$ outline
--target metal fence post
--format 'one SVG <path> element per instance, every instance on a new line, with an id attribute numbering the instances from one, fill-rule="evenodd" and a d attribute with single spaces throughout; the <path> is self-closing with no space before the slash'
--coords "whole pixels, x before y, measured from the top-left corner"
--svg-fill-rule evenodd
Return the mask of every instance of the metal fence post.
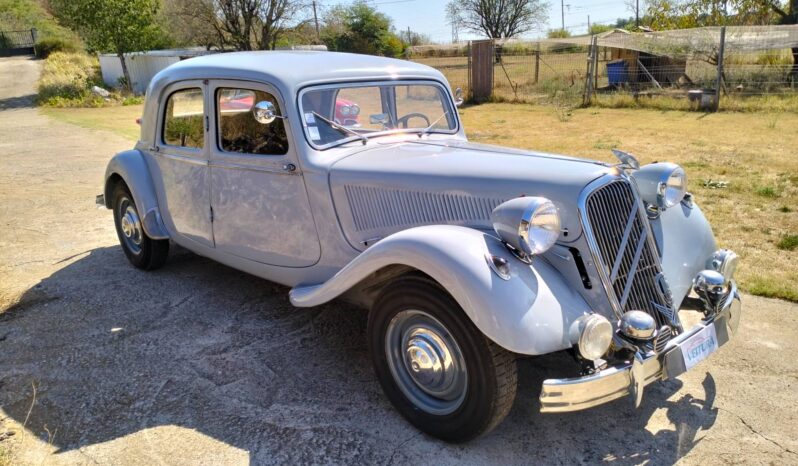
<path id="1" fill-rule="evenodd" d="M 723 74 L 723 67 L 725 43 L 725 37 L 726 27 L 722 25 L 720 32 L 720 38 L 718 55 L 717 60 L 717 72 L 716 91 L 715 89 L 716 96 L 714 108 L 714 111 L 718 111 L 720 106 L 720 102 L 721 90 Z"/>
<path id="2" fill-rule="evenodd" d="M 583 106 L 588 107 L 591 102 L 593 86 L 593 76 L 596 64 L 598 51 L 597 48 L 597 37 L 593 36 L 591 39 L 590 52 L 588 59 L 587 69 L 585 83 L 585 89 L 583 97 Z"/>
<path id="3" fill-rule="evenodd" d="M 537 48 L 535 52 L 535 66 L 534 83 L 537 84 L 539 80 L 539 75 L 540 55 L 541 51 L 540 50 L 540 42 L 537 43 Z"/>

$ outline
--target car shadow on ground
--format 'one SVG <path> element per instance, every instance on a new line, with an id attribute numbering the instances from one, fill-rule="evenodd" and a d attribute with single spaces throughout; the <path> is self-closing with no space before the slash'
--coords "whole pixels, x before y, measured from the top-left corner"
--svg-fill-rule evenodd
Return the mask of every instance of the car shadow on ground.
<path id="1" fill-rule="evenodd" d="M 491 434 L 465 444 L 450 445 L 418 433 L 390 407 L 372 373 L 365 340 L 366 313 L 339 301 L 307 310 L 292 307 L 287 298 L 288 289 L 226 267 L 182 250 L 174 251 L 163 270 L 143 273 L 129 265 L 118 247 L 94 249 L 31 288 L 15 307 L 0 316 L 0 406 L 3 411 L 63 452 L 116 439 L 146 429 L 169 425 L 192 429 L 249 453 L 251 462 L 412 462 L 440 458 L 442 463 L 498 463 L 561 462 L 672 463 L 691 450 L 698 441 L 697 433 L 714 425 L 716 417 L 714 380 L 707 373 L 701 393 L 685 393 L 678 379 L 647 387 L 642 407 L 636 410 L 627 398 L 581 413 L 539 415 L 539 386 L 544 379 L 561 375 L 561 367 L 571 364 L 568 355 L 558 354 L 521 361 L 519 393 L 509 418 Z M 658 408 L 664 408 L 668 421 L 653 429 L 649 423 Z"/>

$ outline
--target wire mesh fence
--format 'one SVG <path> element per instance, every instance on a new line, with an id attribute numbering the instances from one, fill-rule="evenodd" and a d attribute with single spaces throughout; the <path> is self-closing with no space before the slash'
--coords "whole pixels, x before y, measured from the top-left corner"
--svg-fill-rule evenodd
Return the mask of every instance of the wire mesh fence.
<path id="1" fill-rule="evenodd" d="M 493 53 L 491 57 L 474 56 L 472 44 L 412 48 L 408 59 L 438 68 L 454 87 L 461 87 L 474 101 L 490 100 L 578 105 L 623 106 L 648 106 L 699 110 L 777 108 L 798 111 L 798 25 L 788 26 L 735 27 L 718 27 L 648 33 L 634 33 L 618 30 L 598 35 L 530 42 L 524 41 L 493 42 Z M 476 68 L 492 73 L 492 87 L 484 94 L 471 87 Z"/>

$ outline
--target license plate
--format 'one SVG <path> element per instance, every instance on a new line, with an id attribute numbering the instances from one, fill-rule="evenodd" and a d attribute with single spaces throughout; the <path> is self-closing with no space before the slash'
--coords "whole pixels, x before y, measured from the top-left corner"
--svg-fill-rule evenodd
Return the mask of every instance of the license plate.
<path id="1" fill-rule="evenodd" d="M 707 326 L 687 340 L 681 345 L 681 349 L 686 369 L 688 370 L 703 360 L 718 349 L 718 341 L 714 324 Z"/>

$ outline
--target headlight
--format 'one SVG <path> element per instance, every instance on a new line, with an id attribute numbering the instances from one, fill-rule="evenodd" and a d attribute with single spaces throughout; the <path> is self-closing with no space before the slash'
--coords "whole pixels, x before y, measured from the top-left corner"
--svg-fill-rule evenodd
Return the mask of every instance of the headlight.
<path id="1" fill-rule="evenodd" d="M 354 104 L 350 106 L 351 111 L 351 115 L 357 116 L 360 112 L 360 108 L 358 105 Z"/>
<path id="2" fill-rule="evenodd" d="M 491 215 L 491 220 L 496 231 L 502 240 L 521 253 L 526 256 L 540 254 L 548 250 L 556 241 L 560 234 L 560 219 L 555 205 L 548 199 L 541 197 L 520 197 L 503 203 L 495 208 Z"/>
<path id="3" fill-rule="evenodd" d="M 652 163 L 632 173 L 634 177 L 643 200 L 664 210 L 680 203 L 684 198 L 687 191 L 687 178 L 683 168 L 673 163 Z"/>
<path id="4" fill-rule="evenodd" d="M 606 354 L 612 341 L 613 335 L 613 329 L 611 323 L 604 317 L 598 314 L 589 314 L 579 318 L 571 325 L 570 336 L 572 343 L 576 344 L 578 350 L 581 356 L 588 360 L 595 360 L 600 358 Z"/>
<path id="5" fill-rule="evenodd" d="M 350 114 L 350 107 L 348 106 L 342 106 L 340 110 L 341 114 L 345 116 L 351 115 Z"/>
<path id="6" fill-rule="evenodd" d="M 709 261 L 708 266 L 712 269 L 722 274 L 726 282 L 733 279 L 739 259 L 736 253 L 727 249 L 720 249 L 714 253 Z"/>

